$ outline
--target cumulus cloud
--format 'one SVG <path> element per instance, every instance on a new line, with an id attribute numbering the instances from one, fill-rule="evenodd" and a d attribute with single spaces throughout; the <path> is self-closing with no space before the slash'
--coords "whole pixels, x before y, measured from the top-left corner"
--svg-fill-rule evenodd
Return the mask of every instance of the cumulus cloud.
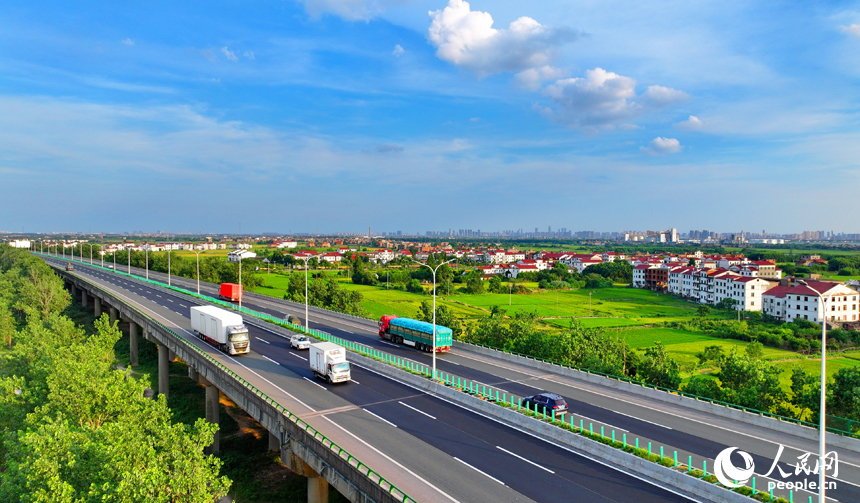
<path id="1" fill-rule="evenodd" d="M 132 46 L 134 45 L 134 41 L 132 39 L 128 38 L 125 39 L 121 42 L 126 45 Z"/>
<path id="2" fill-rule="evenodd" d="M 854 36 L 860 39 L 860 24 L 853 24 L 848 26 L 840 26 L 840 30 L 846 33 Z"/>
<path id="3" fill-rule="evenodd" d="M 255 55 L 253 51 L 244 51 L 243 56 L 251 60 L 255 59 Z"/>
<path id="4" fill-rule="evenodd" d="M 502 72 L 519 72 L 546 67 L 554 57 L 559 46 L 577 39 L 578 33 L 568 28 L 553 28 L 544 26 L 532 18 L 522 17 L 512 22 L 508 29 L 493 29 L 493 18 L 488 12 L 472 11 L 468 2 L 461 0 L 449 0 L 449 5 L 442 10 L 428 12 L 433 21 L 428 31 L 429 42 L 437 48 L 436 56 L 461 68 L 472 70 L 480 77 Z M 538 72 L 521 77 L 526 81 L 538 78 L 542 75 Z"/>
<path id="5" fill-rule="evenodd" d="M 234 52 L 228 50 L 226 46 L 222 48 L 222 52 L 228 60 L 235 62 L 239 61 L 237 56 L 236 56 Z"/>
<path id="6" fill-rule="evenodd" d="M 480 117 L 473 117 L 468 120 L 471 122 L 476 122 L 480 121 Z"/>
<path id="7" fill-rule="evenodd" d="M 649 155 L 672 154 L 679 153 L 683 148 L 680 144 L 679 140 L 672 138 L 657 137 L 651 141 L 647 147 L 640 147 L 640 151 L 645 154 Z"/>
<path id="8" fill-rule="evenodd" d="M 680 129 L 687 130 L 699 130 L 703 127 L 703 123 L 699 118 L 691 114 L 688 119 L 674 124 L 674 126 Z"/>
<path id="9" fill-rule="evenodd" d="M 636 80 L 599 68 L 586 71 L 585 77 L 561 79 L 543 89 L 556 108 L 537 107 L 539 112 L 555 122 L 578 128 L 592 129 L 601 128 L 605 129 L 630 120 L 649 110 L 656 110 L 686 98 L 686 93 L 661 86 L 651 86 L 642 95 L 636 96 Z"/>
<path id="10" fill-rule="evenodd" d="M 560 69 L 552 67 L 547 65 L 539 68 L 531 68 L 518 73 L 514 76 L 518 85 L 522 88 L 534 91 L 540 88 L 543 82 L 550 80 L 557 79 L 565 76 L 566 72 Z"/>
<path id="11" fill-rule="evenodd" d="M 399 57 L 406 52 L 401 45 L 397 44 L 394 48 L 392 52 L 392 53 L 395 57 Z"/>

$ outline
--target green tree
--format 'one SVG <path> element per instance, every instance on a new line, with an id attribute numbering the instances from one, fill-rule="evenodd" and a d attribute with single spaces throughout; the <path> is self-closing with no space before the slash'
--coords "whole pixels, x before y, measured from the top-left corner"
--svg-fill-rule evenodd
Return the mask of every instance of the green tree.
<path id="1" fill-rule="evenodd" d="M 462 335 L 463 329 L 462 323 L 456 318 L 451 310 L 445 304 L 437 304 L 436 309 L 436 325 L 451 328 L 453 337 L 458 338 Z M 419 311 L 415 318 L 420 321 L 424 321 L 428 323 L 433 323 L 433 305 L 431 300 L 423 300 L 419 307 Z"/>
<path id="2" fill-rule="evenodd" d="M 696 354 L 695 356 L 698 358 L 700 366 L 708 362 L 712 362 L 718 365 L 724 356 L 722 347 L 718 345 L 711 345 L 705 347 L 704 351 Z"/>
<path id="3" fill-rule="evenodd" d="M 471 276 L 467 281 L 466 286 L 466 292 L 473 295 L 479 295 L 484 293 L 484 283 L 480 276 L 476 274 Z"/>
<path id="4" fill-rule="evenodd" d="M 775 406 L 787 398 L 779 382 L 780 369 L 774 365 L 761 360 L 754 360 L 745 355 L 739 355 L 735 349 L 730 354 L 724 358 L 719 375 L 726 401 L 758 410 L 769 411 Z"/>
<path id="5" fill-rule="evenodd" d="M 666 388 L 677 389 L 681 382 L 680 369 L 677 361 L 670 357 L 665 350 L 661 343 L 656 342 L 654 346 L 647 349 L 644 356 L 639 365 L 638 372 L 639 379 L 654 385 Z"/>
<path id="6" fill-rule="evenodd" d="M 705 305 L 699 305 L 697 309 L 697 316 L 699 319 L 703 321 L 711 312 L 711 308 L 709 306 Z"/>
<path id="7" fill-rule="evenodd" d="M 831 415 L 839 416 L 854 420 L 860 420 L 860 368 L 856 367 L 841 368 L 834 376 L 833 382 L 829 387 L 828 410 Z"/>
<path id="8" fill-rule="evenodd" d="M 764 357 L 763 344 L 755 341 L 748 345 L 745 349 L 746 356 L 753 360 L 760 360 Z"/>

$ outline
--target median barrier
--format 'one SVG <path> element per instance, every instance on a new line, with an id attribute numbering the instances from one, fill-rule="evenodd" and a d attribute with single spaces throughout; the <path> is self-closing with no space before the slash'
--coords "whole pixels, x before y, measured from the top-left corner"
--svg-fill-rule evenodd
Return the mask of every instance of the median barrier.
<path id="1" fill-rule="evenodd" d="M 788 418 L 784 420 L 767 415 L 758 411 L 754 412 L 716 404 L 711 400 L 691 398 L 683 395 L 609 377 L 498 350 L 454 340 L 453 344 L 454 348 L 479 354 L 501 360 L 519 364 L 533 369 L 557 374 L 651 399 L 680 406 L 712 415 L 722 417 L 815 441 L 819 439 L 818 428 L 802 425 L 799 421 Z M 854 437 L 827 432 L 827 444 L 860 453 L 860 442 Z"/>

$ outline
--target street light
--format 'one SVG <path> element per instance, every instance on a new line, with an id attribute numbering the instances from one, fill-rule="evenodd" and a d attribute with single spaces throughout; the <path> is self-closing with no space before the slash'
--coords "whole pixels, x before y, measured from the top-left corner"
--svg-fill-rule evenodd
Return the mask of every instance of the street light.
<path id="1" fill-rule="evenodd" d="M 311 256 L 306 256 L 296 257 L 305 261 L 305 273 L 306 279 L 305 290 L 306 310 L 305 314 L 306 330 L 309 330 L 308 311 L 309 313 L 308 306 L 308 261 L 316 256 L 310 255 Z"/>
<path id="2" fill-rule="evenodd" d="M 821 357 L 820 411 L 819 430 L 819 496 L 818 501 L 821 503 L 825 502 L 825 456 L 826 440 L 825 410 L 826 404 L 825 397 L 826 375 L 826 327 L 827 321 L 826 298 L 823 294 L 803 280 L 798 280 L 798 283 L 803 285 L 816 292 L 821 300 L 823 313 L 822 322 Z"/>
<path id="3" fill-rule="evenodd" d="M 171 256 L 172 244 L 168 244 L 168 284 L 170 287 L 171 283 Z M 241 266 L 240 268 L 240 286 L 241 284 Z M 241 293 L 240 295 L 240 309 L 241 307 Z"/>
<path id="4" fill-rule="evenodd" d="M 414 262 L 431 270 L 433 278 L 433 335 L 432 339 L 433 343 L 432 350 L 432 377 L 435 381 L 436 371 L 436 272 L 439 267 L 457 259 L 455 257 L 439 264 L 434 269 L 425 263 L 418 262 L 412 259 Z"/>
<path id="5" fill-rule="evenodd" d="M 90 260 L 90 264 L 91 266 L 93 261 L 92 258 L 92 254 L 93 248 L 92 250 L 93 244 L 86 243 L 82 243 L 81 246 L 81 252 L 84 245 L 85 246 L 89 246 L 90 248 L 90 256 L 91 262 Z M 82 258 L 81 256 L 81 260 L 82 262 Z"/>
<path id="6" fill-rule="evenodd" d="M 240 288 L 239 295 L 239 309 L 241 313 L 242 303 L 242 299 L 244 295 L 244 291 L 243 290 L 241 277 L 242 273 L 242 259 L 241 254 L 238 254 L 239 258 L 239 284 Z"/>
<path id="7" fill-rule="evenodd" d="M 128 252 L 128 259 L 127 263 L 128 269 L 128 273 L 130 276 L 130 255 L 131 247 L 127 248 Z M 148 273 L 147 275 L 147 280 L 148 278 Z"/>
<path id="8" fill-rule="evenodd" d="M 191 250 L 196 254 L 197 258 L 197 294 L 200 295 L 200 283 L 199 264 L 199 254 L 204 250 L 197 251 Z"/>

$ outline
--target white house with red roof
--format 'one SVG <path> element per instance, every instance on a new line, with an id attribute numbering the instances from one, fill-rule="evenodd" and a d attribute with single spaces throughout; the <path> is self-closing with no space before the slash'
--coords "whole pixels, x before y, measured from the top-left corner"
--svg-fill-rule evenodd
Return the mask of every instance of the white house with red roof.
<path id="1" fill-rule="evenodd" d="M 324 253 L 318 256 L 319 259 L 330 263 L 337 263 L 343 261 L 343 256 L 341 253 L 333 252 L 327 252 L 329 253 Z"/>
<path id="2" fill-rule="evenodd" d="M 782 321 L 789 322 L 800 318 L 820 323 L 824 317 L 830 322 L 842 323 L 858 321 L 858 292 L 843 284 L 838 283 L 808 280 L 805 285 L 786 277 L 779 285 L 765 292 L 763 296 L 764 307 L 763 312 Z"/>

